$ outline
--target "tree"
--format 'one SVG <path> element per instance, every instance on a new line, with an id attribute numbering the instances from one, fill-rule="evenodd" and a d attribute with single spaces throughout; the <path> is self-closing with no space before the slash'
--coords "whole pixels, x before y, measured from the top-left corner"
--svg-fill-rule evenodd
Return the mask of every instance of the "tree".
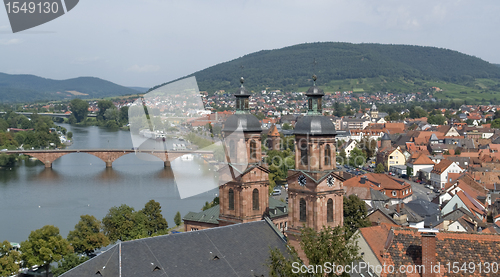
<path id="1" fill-rule="evenodd" d="M 128 123 L 128 114 L 129 108 L 128 106 L 124 106 L 120 108 L 120 121 L 122 124 L 123 125 Z"/>
<path id="2" fill-rule="evenodd" d="M 366 162 L 366 154 L 360 149 L 356 147 L 350 152 L 349 160 L 349 164 L 352 166 L 356 167 L 364 165 Z"/>
<path id="3" fill-rule="evenodd" d="M 338 226 L 334 228 L 328 226 L 317 232 L 313 229 L 308 227 L 301 229 L 301 238 L 300 245 L 308 260 L 310 266 L 319 265 L 323 265 L 328 262 L 334 265 L 349 265 L 360 258 L 358 253 L 359 249 L 357 243 L 348 236 L 346 228 L 342 226 Z M 293 247 L 289 247 L 285 256 L 277 249 L 271 249 L 270 254 L 269 265 L 272 276 L 295 276 L 293 263 L 298 262 L 298 266 L 303 264 L 296 251 Z M 325 276 L 325 272 L 318 272 L 306 276 Z M 327 276 L 338 276 L 333 272 L 326 275 Z M 346 272 L 340 276 L 349 276 Z"/>
<path id="4" fill-rule="evenodd" d="M 101 222 L 93 216 L 89 215 L 82 215 L 80 221 L 75 225 L 75 229 L 69 232 L 68 240 L 73 247 L 76 253 L 90 255 L 97 249 L 108 245 L 110 241 L 101 230 Z"/>
<path id="5" fill-rule="evenodd" d="M 82 122 L 86 120 L 88 112 L 89 105 L 86 101 L 79 99 L 73 99 L 70 103 L 69 107 L 77 122 Z"/>
<path id="6" fill-rule="evenodd" d="M 455 152 L 455 155 L 460 155 L 461 153 L 461 149 L 460 148 L 456 148 L 454 152 Z"/>
<path id="7" fill-rule="evenodd" d="M 67 132 L 67 137 L 68 139 L 72 139 L 73 135 L 74 134 L 70 131 L 71 132 Z"/>
<path id="8" fill-rule="evenodd" d="M 20 251 L 15 250 L 11 250 L 11 245 L 9 241 L 3 241 L 3 242 L 0 246 L 0 276 L 10 276 L 18 272 L 19 271 L 19 267 L 18 263 L 21 259 L 21 253 L 18 252 Z"/>
<path id="9" fill-rule="evenodd" d="M 20 250 L 22 254 L 23 266 L 30 267 L 36 265 L 43 265 L 46 269 L 46 276 L 49 276 L 50 263 L 58 261 L 64 256 L 74 251 L 69 242 L 60 235 L 57 227 L 51 225 L 47 225 L 39 229 L 31 232 L 27 240 L 21 243 Z"/>
<path id="10" fill-rule="evenodd" d="M 282 130 L 291 130 L 292 128 L 291 124 L 287 123 L 284 123 L 282 126 Z"/>
<path id="11" fill-rule="evenodd" d="M 107 110 L 111 108 L 115 108 L 115 107 L 112 101 L 108 100 L 99 100 L 97 104 L 97 105 L 99 109 L 97 117 L 98 117 L 98 120 L 102 120 L 106 111 Z"/>
<path id="12" fill-rule="evenodd" d="M 143 237 L 147 237 L 147 234 L 145 226 L 146 217 L 143 213 L 137 212 L 133 208 L 124 204 L 119 207 L 112 207 L 102 221 L 103 225 L 104 232 L 111 242 L 114 242 L 118 240 L 124 241 L 141 238 Z"/>
<path id="13" fill-rule="evenodd" d="M 375 169 L 375 173 L 383 173 L 385 172 L 385 168 L 383 164 L 382 163 L 378 163 Z"/>
<path id="14" fill-rule="evenodd" d="M 360 146 L 361 144 L 361 150 L 366 154 L 364 155 L 368 158 L 374 157 L 376 153 L 376 149 L 377 141 L 368 137 L 364 137 L 361 141 Z"/>
<path id="15" fill-rule="evenodd" d="M 113 106 L 112 108 L 108 108 L 104 114 L 104 119 L 107 121 L 114 121 L 118 122 L 120 119 L 120 112 Z"/>
<path id="16" fill-rule="evenodd" d="M 495 119 L 491 122 L 491 128 L 500 128 L 500 118 L 497 118 Z"/>
<path id="17" fill-rule="evenodd" d="M 176 226 L 180 226 L 181 224 L 181 215 L 179 211 L 178 211 L 175 216 L 174 219 L 174 223 L 175 221 Z"/>
<path id="18" fill-rule="evenodd" d="M 350 236 L 355 233 L 358 228 L 366 227 L 371 226 L 371 223 L 367 217 L 367 211 L 366 207 L 365 202 L 355 195 L 353 194 L 348 197 L 344 197 L 343 205 L 344 219 L 344 225 L 347 229 L 346 230 L 348 235 Z"/>
<path id="19" fill-rule="evenodd" d="M 55 276 L 59 276 L 89 259 L 87 256 L 80 256 L 74 253 L 71 253 L 71 254 L 64 256 L 62 260 L 58 262 L 58 266 L 52 270 L 52 272 Z"/>
<path id="20" fill-rule="evenodd" d="M 219 197 L 217 196 L 215 197 L 214 197 L 213 201 L 209 203 L 210 202 L 206 201 L 204 206 L 202 207 L 202 211 L 204 211 L 213 207 L 219 205 Z"/>
<path id="21" fill-rule="evenodd" d="M 146 218 L 145 228 L 149 236 L 165 234 L 168 228 L 168 224 L 166 220 L 161 213 L 161 208 L 160 203 L 153 200 L 148 201 L 140 212 L 144 214 Z"/>

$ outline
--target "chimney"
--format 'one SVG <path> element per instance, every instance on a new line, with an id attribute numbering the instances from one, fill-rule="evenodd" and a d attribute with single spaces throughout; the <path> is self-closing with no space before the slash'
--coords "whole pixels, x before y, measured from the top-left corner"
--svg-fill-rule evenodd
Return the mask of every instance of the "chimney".
<path id="1" fill-rule="evenodd" d="M 436 264 L 436 233 L 423 233 L 421 238 L 422 244 L 422 264 L 423 266 L 422 277 L 434 277 L 437 275 L 433 271 Z"/>

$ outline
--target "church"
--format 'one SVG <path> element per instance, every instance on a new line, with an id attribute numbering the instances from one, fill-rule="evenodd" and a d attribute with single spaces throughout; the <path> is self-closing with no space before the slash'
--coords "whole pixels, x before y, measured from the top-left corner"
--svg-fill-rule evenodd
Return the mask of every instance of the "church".
<path id="1" fill-rule="evenodd" d="M 201 212 L 190 212 L 183 218 L 185 231 L 192 231 L 268 219 L 294 244 L 299 240 L 300 228 L 304 226 L 319 230 L 326 226 L 334 227 L 343 224 L 343 179 L 336 169 L 335 126 L 327 117 L 322 116 L 322 99 L 324 92 L 316 84 L 316 76 L 312 76 L 315 84 L 306 92 L 308 109 L 307 115 L 298 119 L 294 129 L 295 143 L 295 169 L 289 170 L 287 179 L 288 187 L 288 205 L 269 196 L 269 171 L 266 164 L 262 162 L 261 124 L 255 116 L 250 114 L 248 105 L 250 94 L 243 84 L 235 94 L 236 102 L 236 112 L 225 121 L 222 131 L 228 164 L 219 170 L 221 182 L 219 186 L 219 205 Z M 237 132 L 241 135 L 231 135 Z M 274 145 L 280 145 L 274 141 Z"/>

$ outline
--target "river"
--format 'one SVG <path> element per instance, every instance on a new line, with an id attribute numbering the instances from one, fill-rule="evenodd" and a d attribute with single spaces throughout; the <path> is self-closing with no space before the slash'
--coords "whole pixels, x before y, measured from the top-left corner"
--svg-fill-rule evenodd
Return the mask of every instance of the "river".
<path id="1" fill-rule="evenodd" d="M 40 161 L 27 161 L 18 166 L 0 170 L 0 241 L 20 242 L 28 239 L 30 232 L 46 225 L 53 225 L 59 227 L 62 236 L 66 237 L 80 219 L 80 215 L 89 214 L 101 220 L 111 207 L 126 204 L 138 210 L 142 209 L 149 200 L 153 199 L 161 204 L 162 213 L 171 228 L 175 225 L 173 218 L 178 210 L 183 217 L 188 211 L 199 211 L 206 201 L 211 201 L 219 191 L 215 189 L 184 199 L 180 198 L 174 176 L 180 174 L 188 177 L 189 181 L 207 183 L 210 188 L 216 187 L 216 182 L 211 173 L 209 166 L 200 159 L 189 161 L 176 160 L 171 163 L 172 168 L 164 168 L 163 162 L 154 158 L 142 159 L 134 154 L 125 155 L 114 161 L 112 168 L 106 168 L 103 161 L 92 155 L 81 153 L 76 153 L 62 156 L 54 162 L 51 169 L 46 169 Z M 132 149 L 132 142 L 129 131 L 110 131 L 100 127 L 77 127 L 66 124 L 58 124 L 73 132 L 73 144 L 67 149 Z M 175 142 L 167 141 L 170 145 Z"/>

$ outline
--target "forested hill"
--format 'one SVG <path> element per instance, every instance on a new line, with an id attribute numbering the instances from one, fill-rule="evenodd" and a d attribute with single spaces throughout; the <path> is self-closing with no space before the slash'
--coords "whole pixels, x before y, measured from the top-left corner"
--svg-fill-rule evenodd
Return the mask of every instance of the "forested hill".
<path id="1" fill-rule="evenodd" d="M 468 82 L 476 78 L 500 78 L 500 67 L 475 57 L 451 50 L 432 47 L 401 45 L 361 44 L 322 42 L 296 45 L 279 49 L 255 52 L 233 60 L 216 65 L 194 73 L 188 76 L 196 76 L 200 90 L 206 90 L 210 92 L 221 89 L 228 90 L 233 90 L 238 86 L 239 77 L 244 76 L 247 81 L 244 86 L 254 89 L 262 89 L 266 87 L 292 90 L 301 87 L 307 87 L 311 85 L 310 77 L 314 72 L 318 77 L 318 85 L 324 85 L 333 80 L 380 77 L 403 77 L 408 78 L 441 80 L 454 83 L 461 83 Z"/>
<path id="2" fill-rule="evenodd" d="M 59 100 L 76 97 L 81 98 L 99 98 L 132 94 L 138 94 L 136 90 L 118 85 L 108 81 L 93 77 L 82 77 L 64 80 L 56 80 L 48 79 L 32 75 L 13 75 L 0 73 L 0 98 L 2 103 L 43 101 L 50 100 Z"/>

